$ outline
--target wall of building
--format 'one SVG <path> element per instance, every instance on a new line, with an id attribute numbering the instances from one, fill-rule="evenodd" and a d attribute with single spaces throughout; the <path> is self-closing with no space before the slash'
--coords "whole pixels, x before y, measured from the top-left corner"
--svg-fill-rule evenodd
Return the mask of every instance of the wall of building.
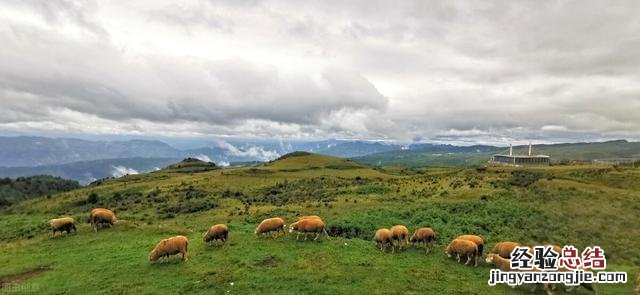
<path id="1" fill-rule="evenodd" d="M 549 157 L 516 157 L 505 155 L 495 155 L 491 158 L 493 162 L 508 164 L 515 165 L 549 165 L 550 161 Z"/>

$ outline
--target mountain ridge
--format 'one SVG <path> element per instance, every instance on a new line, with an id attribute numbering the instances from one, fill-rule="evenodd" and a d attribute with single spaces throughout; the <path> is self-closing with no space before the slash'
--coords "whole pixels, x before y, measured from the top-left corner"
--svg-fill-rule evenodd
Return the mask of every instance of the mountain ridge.
<path id="1" fill-rule="evenodd" d="M 471 166 L 481 164 L 489 159 L 492 154 L 508 152 L 508 147 L 485 145 L 457 146 L 452 144 L 416 143 L 405 145 L 388 142 L 326 139 L 319 141 L 299 141 L 293 142 L 275 141 L 228 142 L 222 141 L 206 146 L 187 149 L 178 149 L 160 140 L 133 139 L 124 141 L 95 141 L 71 138 L 54 138 L 31 136 L 17 136 L 15 137 L 0 137 L 0 177 L 14 177 L 47 174 L 75 180 L 85 184 L 97 179 L 132 173 L 149 172 L 175 163 L 185 158 L 195 158 L 221 166 L 238 165 L 238 163 L 253 164 L 269 162 L 293 151 L 301 151 L 351 159 L 370 165 L 380 166 L 395 165 L 412 167 L 431 166 Z M 552 162 L 569 161 L 590 161 L 595 159 L 621 157 L 640 157 L 640 143 L 623 140 L 598 142 L 543 144 L 534 145 L 534 153 L 544 153 L 552 156 Z M 527 152 L 528 145 L 514 146 L 514 153 L 523 154 Z"/>

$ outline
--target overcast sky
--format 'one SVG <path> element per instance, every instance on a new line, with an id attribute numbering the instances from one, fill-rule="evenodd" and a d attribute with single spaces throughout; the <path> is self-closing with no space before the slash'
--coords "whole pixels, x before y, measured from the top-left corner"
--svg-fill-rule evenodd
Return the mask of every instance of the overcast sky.
<path id="1" fill-rule="evenodd" d="M 204 1 L 175 4 L 170 1 L 118 1 L 0 0 L 0 133 L 79 134 L 126 134 L 160 136 L 225 136 L 300 139 L 338 138 L 498 143 L 534 140 L 538 142 L 582 141 L 621 138 L 640 140 L 640 1 L 452 1 Z"/>

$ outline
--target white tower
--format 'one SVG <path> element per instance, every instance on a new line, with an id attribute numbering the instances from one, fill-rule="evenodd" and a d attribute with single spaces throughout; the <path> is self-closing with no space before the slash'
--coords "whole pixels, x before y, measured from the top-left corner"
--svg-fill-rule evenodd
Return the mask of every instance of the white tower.
<path id="1" fill-rule="evenodd" d="M 532 145 L 530 141 L 529 144 L 528 155 L 531 156 L 532 154 Z"/>
<path id="2" fill-rule="evenodd" d="M 509 151 L 509 156 L 512 156 L 513 155 L 512 144 L 510 144 Z"/>

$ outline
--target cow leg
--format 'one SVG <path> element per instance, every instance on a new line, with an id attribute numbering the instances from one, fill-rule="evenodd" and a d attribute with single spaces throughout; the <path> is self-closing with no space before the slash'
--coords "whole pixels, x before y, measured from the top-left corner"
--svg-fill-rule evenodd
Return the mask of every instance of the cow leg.
<path id="1" fill-rule="evenodd" d="M 314 239 L 315 242 L 318 238 L 320 234 L 318 233 L 316 233 L 316 235 Z"/>

